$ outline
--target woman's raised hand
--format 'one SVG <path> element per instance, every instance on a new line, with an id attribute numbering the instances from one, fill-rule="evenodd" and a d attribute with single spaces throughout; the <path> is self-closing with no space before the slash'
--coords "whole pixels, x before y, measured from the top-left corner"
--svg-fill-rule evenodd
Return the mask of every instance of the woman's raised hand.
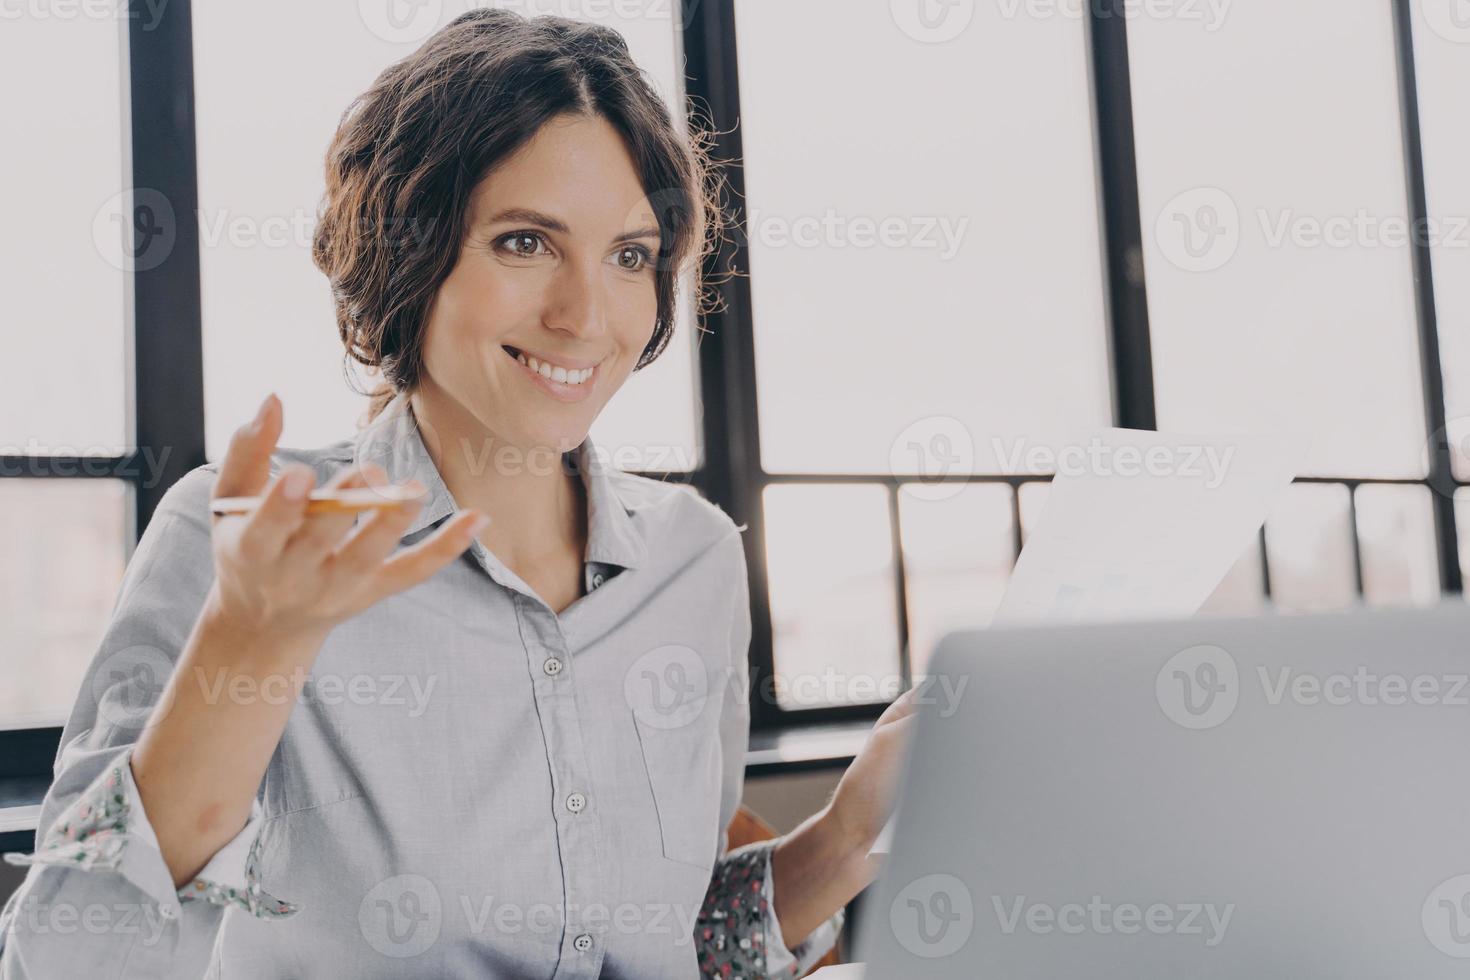
<path id="1" fill-rule="evenodd" d="M 261 507 L 246 515 L 213 516 L 213 546 L 216 580 L 209 599 L 212 613 L 246 630 L 287 637 L 320 637 L 381 599 L 424 581 L 463 552 L 490 519 L 471 509 L 459 513 L 426 540 L 393 555 L 400 539 L 424 503 L 418 499 L 371 510 L 359 523 L 354 513 L 306 513 L 308 498 L 316 479 L 311 467 L 292 463 L 270 481 L 270 461 L 282 429 L 283 409 L 274 393 L 266 399 L 255 419 L 235 431 L 220 467 L 212 498 L 263 495 Z M 375 464 L 348 464 L 325 485 L 333 489 L 387 485 L 387 474 Z M 422 493 L 423 486 L 411 480 L 406 486 Z"/>

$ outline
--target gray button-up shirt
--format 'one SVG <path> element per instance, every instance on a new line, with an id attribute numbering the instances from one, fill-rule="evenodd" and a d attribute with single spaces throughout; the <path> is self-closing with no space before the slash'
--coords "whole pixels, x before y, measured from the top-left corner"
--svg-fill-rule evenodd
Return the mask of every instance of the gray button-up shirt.
<path id="1" fill-rule="evenodd" d="M 31 870 L 0 916 L 0 977 L 201 977 L 684 978 L 705 974 L 796 975 L 831 947 L 843 922 L 840 911 L 795 949 L 785 947 L 774 912 L 768 844 L 725 852 L 725 830 L 740 800 L 748 735 L 747 656 L 751 620 L 741 529 L 691 489 L 613 471 L 588 439 L 572 453 L 587 492 L 586 592 L 559 615 L 479 542 L 428 581 L 379 603 L 336 628 L 322 647 L 269 765 L 247 826 L 189 884 L 175 890 L 131 775 L 129 757 L 213 583 L 209 504 L 217 466 L 199 466 L 168 491 L 132 558 L 108 628 L 63 733 L 52 786 L 43 804 L 35 854 L 5 856 Z M 306 461 L 322 483 L 343 466 L 373 460 L 396 481 L 418 478 L 430 495 L 402 544 L 418 542 L 456 511 L 405 396 L 354 437 L 315 451 L 279 450 L 273 465 Z M 274 692 L 224 686 L 213 697 L 271 697 Z"/>

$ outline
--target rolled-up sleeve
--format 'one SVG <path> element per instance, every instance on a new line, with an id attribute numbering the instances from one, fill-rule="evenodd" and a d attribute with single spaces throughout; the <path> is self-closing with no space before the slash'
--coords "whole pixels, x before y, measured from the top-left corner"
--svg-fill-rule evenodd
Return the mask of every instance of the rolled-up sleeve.
<path id="1" fill-rule="evenodd" d="M 833 947 L 846 917 L 840 908 L 795 947 L 787 947 L 775 912 L 772 855 L 777 840 L 754 842 L 728 852 L 728 828 L 743 795 L 744 763 L 749 741 L 749 670 L 748 653 L 751 631 L 747 567 L 740 535 L 732 535 L 735 571 L 731 588 L 734 598 L 730 631 L 730 683 L 726 686 L 720 725 L 724 771 L 720 819 L 719 857 L 696 923 L 696 941 L 701 976 L 722 978 L 737 975 L 751 978 L 800 976 Z"/>
<path id="2" fill-rule="evenodd" d="M 130 759 L 136 741 L 151 720 L 213 581 L 207 506 L 213 474 L 200 468 L 183 477 L 165 496 L 130 560 L 108 628 L 83 680 L 78 698 L 63 730 L 51 786 L 42 805 L 34 853 L 6 853 L 6 862 L 29 867 L 28 875 L 0 913 L 0 978 L 199 978 L 205 973 L 224 910 L 232 905 L 262 918 L 291 916 L 297 907 L 261 891 L 255 867 L 263 818 L 258 797 L 246 826 L 214 855 L 197 877 L 177 889 L 133 778 Z"/>
<path id="3" fill-rule="evenodd" d="M 776 840 L 750 843 L 721 857 L 700 914 L 696 940 L 700 947 L 701 976 L 710 977 L 799 977 L 834 946 L 845 919 L 845 910 L 839 909 L 795 947 L 787 947 L 775 911 L 771 858 Z"/>

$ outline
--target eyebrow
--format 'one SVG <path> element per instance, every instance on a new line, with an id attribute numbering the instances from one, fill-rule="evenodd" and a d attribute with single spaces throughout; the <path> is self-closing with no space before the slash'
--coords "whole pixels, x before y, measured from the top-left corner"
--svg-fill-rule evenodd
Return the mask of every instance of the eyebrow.
<path id="1" fill-rule="evenodd" d="M 550 215 L 533 209 L 521 208 L 508 208 L 497 213 L 489 218 L 485 224 L 490 225 L 505 223 L 519 223 L 541 227 L 559 234 L 569 234 L 569 228 L 564 222 Z M 615 237 L 614 241 L 624 241 L 645 238 L 661 238 L 661 230 L 655 225 L 625 232 Z"/>

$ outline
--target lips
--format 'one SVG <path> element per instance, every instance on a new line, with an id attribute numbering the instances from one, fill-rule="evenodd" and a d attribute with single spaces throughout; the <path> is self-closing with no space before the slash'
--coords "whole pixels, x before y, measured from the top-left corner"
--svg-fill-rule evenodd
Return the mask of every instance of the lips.
<path id="1" fill-rule="evenodd" d="M 520 349 L 504 343 L 501 348 L 512 357 L 524 356 L 546 364 L 554 369 L 559 367 L 568 371 L 580 370 L 584 371 L 598 366 L 607 355 L 594 361 L 578 358 L 564 358 L 553 355 L 547 355 L 539 352 Z"/>
<path id="2" fill-rule="evenodd" d="M 526 355 L 520 350 L 510 345 L 502 345 L 502 348 L 529 380 L 543 392 L 558 401 L 566 403 L 573 403 L 582 401 L 588 397 L 598 382 L 600 362 L 589 369 L 590 373 L 587 378 L 580 383 L 575 384 L 544 376 L 539 371 L 533 370 L 523 358 L 528 359 L 534 355 Z"/>

